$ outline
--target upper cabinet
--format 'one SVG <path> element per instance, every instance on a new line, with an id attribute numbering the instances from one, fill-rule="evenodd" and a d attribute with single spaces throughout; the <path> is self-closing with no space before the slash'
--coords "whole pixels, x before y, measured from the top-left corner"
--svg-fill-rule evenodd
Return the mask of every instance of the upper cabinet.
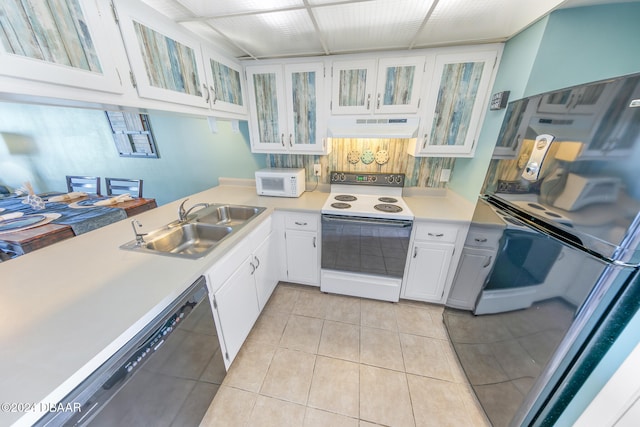
<path id="1" fill-rule="evenodd" d="M 139 96 L 158 100 L 208 108 L 210 99 L 210 95 L 206 80 L 199 41 L 174 23 L 141 3 L 119 0 L 116 4 L 120 28 Z"/>
<path id="2" fill-rule="evenodd" d="M 202 51 L 205 64 L 206 77 L 208 82 L 208 93 L 210 108 L 217 110 L 232 112 L 246 115 L 247 111 L 245 96 L 245 88 L 244 79 L 242 75 L 242 67 L 238 64 L 221 56 L 207 47 L 203 47 Z"/>
<path id="3" fill-rule="evenodd" d="M 418 112 L 420 98 L 421 84 L 424 72 L 425 56 L 401 57 L 344 61 L 333 61 L 332 67 L 331 114 L 365 114 L 380 113 L 384 114 L 403 113 L 409 114 Z"/>
<path id="4" fill-rule="evenodd" d="M 253 152 L 325 154 L 329 151 L 326 135 L 326 114 L 328 110 L 325 99 L 324 76 L 324 64 L 319 62 L 280 65 L 246 66 L 247 82 L 248 80 L 251 144 Z"/>
<path id="5" fill-rule="evenodd" d="M 48 2 L 26 2 L 12 1 L 4 2 L 0 16 L 0 75 L 22 79 L 118 94 L 123 93 L 123 87 L 110 44 L 112 35 L 102 17 L 110 18 L 109 3 L 105 0 L 69 0 Z"/>
<path id="6" fill-rule="evenodd" d="M 495 71 L 498 57 L 502 49 L 500 44 L 475 48 L 459 49 L 444 49 L 427 57 L 427 79 L 429 83 L 425 87 L 425 100 L 423 112 L 421 116 L 421 130 L 417 139 L 409 147 L 409 154 L 417 156 L 461 157 L 472 157 L 475 150 L 475 145 L 482 121 L 488 106 L 488 95 L 495 76 Z"/>
<path id="7" fill-rule="evenodd" d="M 244 82 L 239 64 L 223 56 L 181 27 L 145 5 L 137 2 L 118 0 L 117 11 L 120 28 L 138 95 L 143 98 L 204 108 L 203 114 L 211 114 L 210 110 L 234 113 L 241 115 L 246 114 L 246 104 L 244 96 Z"/>

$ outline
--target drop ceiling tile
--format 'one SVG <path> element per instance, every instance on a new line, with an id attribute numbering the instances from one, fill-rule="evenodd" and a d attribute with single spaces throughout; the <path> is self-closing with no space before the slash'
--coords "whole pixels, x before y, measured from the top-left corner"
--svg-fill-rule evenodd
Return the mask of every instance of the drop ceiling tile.
<path id="1" fill-rule="evenodd" d="M 174 0 L 141 0 L 146 4 L 161 13 L 173 20 L 177 21 L 185 19 L 189 19 L 193 17 L 193 13 L 176 1 Z"/>
<path id="2" fill-rule="evenodd" d="M 294 7 L 304 7 L 304 1 L 302 0 L 204 0 L 177 0 L 183 5 L 194 12 L 197 16 L 206 17 L 213 17 L 234 14 L 251 13 L 265 11 L 269 11 Z"/>
<path id="3" fill-rule="evenodd" d="M 313 13 L 329 50 L 333 53 L 363 50 L 389 49 L 394 48 L 400 49 L 407 48 L 414 37 L 431 5 L 431 0 L 423 1 L 389 0 L 377 0 L 369 2 L 362 2 L 340 5 L 314 8 Z"/>
<path id="4" fill-rule="evenodd" d="M 447 0 L 438 3 L 425 26 L 416 38 L 414 47 L 424 47 L 442 44 L 452 44 L 469 42 L 505 40 L 546 13 L 563 0 L 539 0 L 535 2 L 515 2 L 511 0 L 478 0 L 471 2 L 467 0 Z"/>
<path id="5" fill-rule="evenodd" d="M 242 57 L 247 55 L 247 53 L 231 41 L 224 37 L 213 28 L 205 22 L 197 21 L 190 22 L 184 22 L 180 24 L 188 30 L 198 35 L 198 36 L 214 45 L 222 53 L 232 57 Z"/>
<path id="6" fill-rule="evenodd" d="M 261 14 L 213 19 L 207 22 L 228 37 L 237 41 L 238 45 L 260 58 L 269 57 L 305 55 L 320 55 L 324 53 L 323 49 L 312 22 L 306 10 L 295 10 L 291 11 L 266 13 Z"/>

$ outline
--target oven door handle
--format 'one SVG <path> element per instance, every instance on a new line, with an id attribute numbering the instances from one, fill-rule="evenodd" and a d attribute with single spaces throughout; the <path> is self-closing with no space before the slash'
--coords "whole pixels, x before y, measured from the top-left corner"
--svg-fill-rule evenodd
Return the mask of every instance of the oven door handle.
<path id="1" fill-rule="evenodd" d="M 412 226 L 412 221 L 408 220 L 398 220 L 375 218 L 352 217 L 344 216 L 338 216 L 323 214 L 322 219 L 323 221 L 332 222 L 338 222 L 362 224 L 371 225 L 378 225 L 395 227 L 404 228 Z"/>

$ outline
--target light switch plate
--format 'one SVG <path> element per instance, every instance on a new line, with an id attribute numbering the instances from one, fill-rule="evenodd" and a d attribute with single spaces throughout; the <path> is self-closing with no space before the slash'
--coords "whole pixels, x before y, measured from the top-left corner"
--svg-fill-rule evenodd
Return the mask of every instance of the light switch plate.
<path id="1" fill-rule="evenodd" d="M 451 170 L 452 169 L 442 169 L 440 175 L 440 182 L 448 182 L 450 178 Z"/>

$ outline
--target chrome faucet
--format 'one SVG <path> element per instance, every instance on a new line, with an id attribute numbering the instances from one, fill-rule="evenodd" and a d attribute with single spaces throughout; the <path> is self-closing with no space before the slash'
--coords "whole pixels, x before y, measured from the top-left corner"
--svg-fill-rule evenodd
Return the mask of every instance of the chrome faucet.
<path id="1" fill-rule="evenodd" d="M 201 207 L 205 208 L 209 206 L 209 203 L 198 203 L 194 205 L 187 210 L 186 211 L 184 207 L 185 203 L 190 199 L 186 198 L 180 205 L 178 211 L 179 222 L 185 222 L 187 219 L 189 214 L 193 209 L 197 207 Z"/>
<path id="2" fill-rule="evenodd" d="M 134 219 L 131 222 L 135 235 L 137 245 L 142 245 L 146 243 L 144 239 L 144 237 L 149 233 L 139 233 L 136 227 L 136 224 L 138 227 L 142 227 L 142 225 L 139 221 Z"/>

